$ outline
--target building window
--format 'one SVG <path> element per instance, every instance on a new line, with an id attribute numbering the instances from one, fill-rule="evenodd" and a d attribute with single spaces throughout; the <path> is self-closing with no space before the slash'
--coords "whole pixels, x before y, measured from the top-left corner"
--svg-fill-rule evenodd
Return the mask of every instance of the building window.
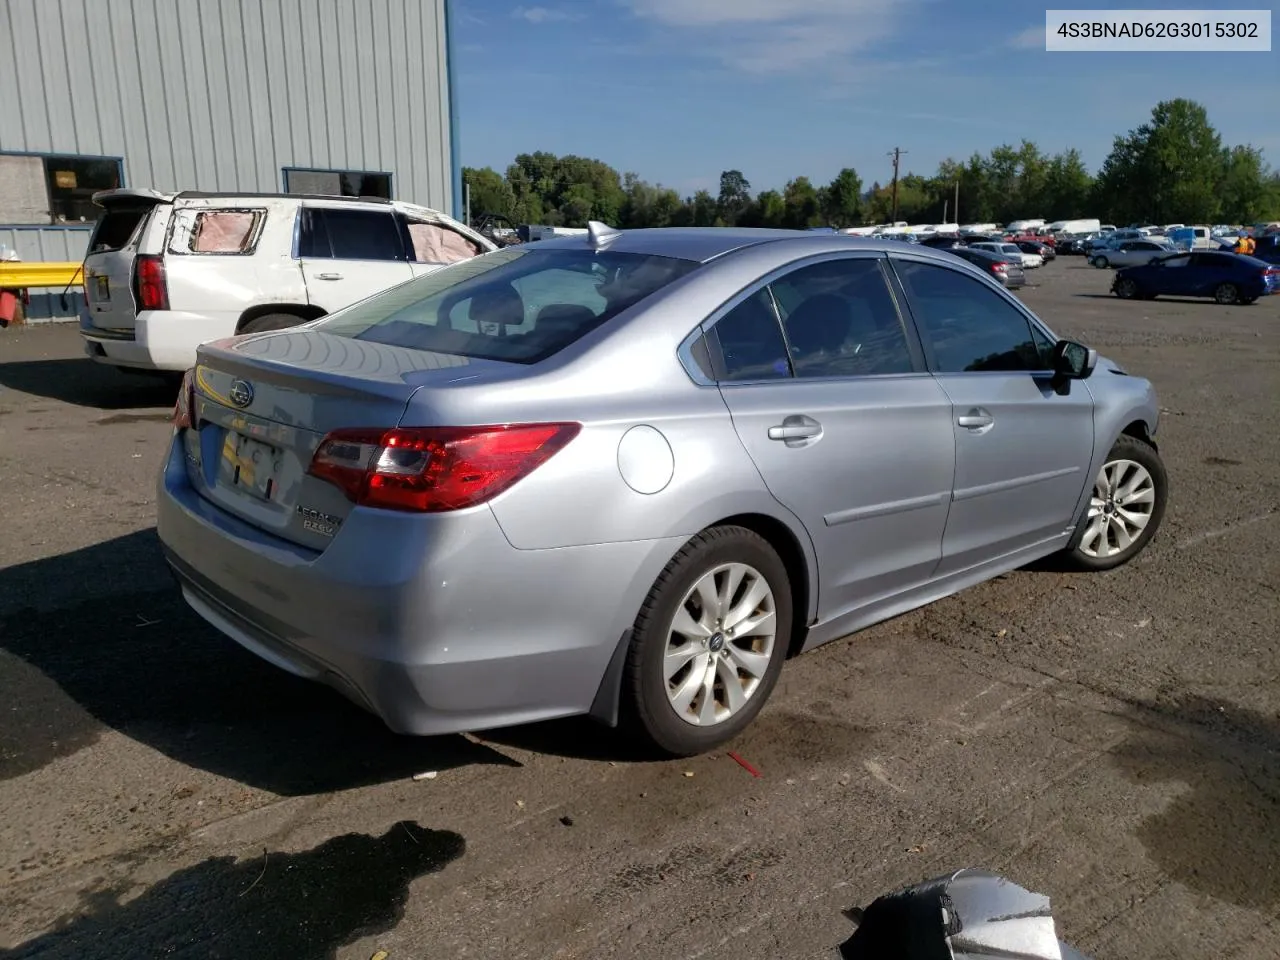
<path id="1" fill-rule="evenodd" d="M 285 193 L 330 196 L 391 198 L 391 175 L 387 173 L 356 171 L 313 170 L 286 168 L 284 172 Z"/>
<path id="2" fill-rule="evenodd" d="M 92 203 L 93 193 L 118 188 L 123 184 L 122 162 L 115 158 L 57 155 L 11 155 L 0 155 L 0 223 L 21 225 L 60 224 L 90 224 L 96 221 L 99 210 Z"/>

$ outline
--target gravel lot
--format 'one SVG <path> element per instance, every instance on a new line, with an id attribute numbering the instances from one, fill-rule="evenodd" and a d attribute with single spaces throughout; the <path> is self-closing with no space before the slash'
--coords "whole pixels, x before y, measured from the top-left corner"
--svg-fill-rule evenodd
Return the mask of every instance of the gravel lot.
<path id="1" fill-rule="evenodd" d="M 1023 570 L 792 661 L 768 709 L 734 748 L 763 773 L 757 780 L 723 754 L 680 763 L 638 763 L 610 735 L 582 721 L 431 741 L 397 738 L 331 692 L 294 680 L 223 639 L 185 609 L 162 564 L 153 531 L 154 479 L 168 436 L 169 389 L 84 362 L 74 327 L 0 330 L 0 953 L 7 957 L 359 958 L 613 958 L 778 958 L 827 956 L 849 928 L 840 911 L 899 884 L 968 865 L 989 867 L 1052 897 L 1062 934 L 1099 960 L 1166 957 L 1275 958 L 1280 930 L 1280 299 L 1232 309 L 1191 301 L 1120 302 L 1106 295 L 1110 275 L 1069 258 L 1044 267 L 1021 296 L 1061 333 L 1079 337 L 1157 384 L 1165 410 L 1159 440 L 1171 473 L 1172 502 L 1160 534 L 1138 563 L 1102 576 Z"/>

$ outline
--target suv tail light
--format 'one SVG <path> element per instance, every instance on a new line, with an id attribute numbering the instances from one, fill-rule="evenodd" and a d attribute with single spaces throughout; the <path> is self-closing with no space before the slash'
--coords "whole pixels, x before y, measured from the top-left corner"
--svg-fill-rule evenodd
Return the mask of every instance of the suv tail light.
<path id="1" fill-rule="evenodd" d="M 335 485 L 355 504 L 387 509 L 429 513 L 456 510 L 484 503 L 522 480 L 570 442 L 582 429 L 579 423 L 536 423 L 459 427 L 437 427 L 381 429 L 344 429 L 329 433 L 317 449 L 307 473 Z"/>
<path id="2" fill-rule="evenodd" d="M 157 255 L 138 255 L 135 260 L 134 273 L 135 296 L 139 310 L 169 310 L 166 272 L 162 257 Z"/>
<path id="3" fill-rule="evenodd" d="M 171 422 L 176 430 L 186 429 L 193 426 L 194 400 L 194 368 L 187 370 L 184 374 L 171 418 Z"/>

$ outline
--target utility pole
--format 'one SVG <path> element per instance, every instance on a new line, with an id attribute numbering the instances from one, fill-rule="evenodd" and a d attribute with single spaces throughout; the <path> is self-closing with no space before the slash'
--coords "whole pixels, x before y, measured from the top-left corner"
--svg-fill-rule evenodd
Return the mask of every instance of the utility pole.
<path id="1" fill-rule="evenodd" d="M 908 152 L 895 147 L 890 154 L 893 160 L 892 201 L 892 210 L 891 223 L 896 223 L 898 218 L 898 190 L 899 170 L 900 156 Z"/>
<path id="2" fill-rule="evenodd" d="M 959 225 L 959 204 L 960 182 L 958 179 L 955 184 L 955 192 L 954 215 L 956 219 L 955 222 Z"/>

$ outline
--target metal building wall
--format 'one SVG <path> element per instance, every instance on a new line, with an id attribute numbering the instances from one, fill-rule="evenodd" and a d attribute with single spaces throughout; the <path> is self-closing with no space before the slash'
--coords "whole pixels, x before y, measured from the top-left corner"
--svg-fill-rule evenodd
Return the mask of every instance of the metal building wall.
<path id="1" fill-rule="evenodd" d="M 0 152 L 51 153 L 122 158 L 126 186 L 174 190 L 280 192 L 284 167 L 392 173 L 393 196 L 448 211 L 456 208 L 445 0 L 0 0 Z M 87 236 L 83 228 L 54 239 L 47 234 L 69 228 L 12 231 L 13 245 L 24 259 L 51 259 L 40 252 L 66 249 L 73 260 L 81 256 Z M 9 224 L 0 223 L 0 243 L 10 241 Z"/>

